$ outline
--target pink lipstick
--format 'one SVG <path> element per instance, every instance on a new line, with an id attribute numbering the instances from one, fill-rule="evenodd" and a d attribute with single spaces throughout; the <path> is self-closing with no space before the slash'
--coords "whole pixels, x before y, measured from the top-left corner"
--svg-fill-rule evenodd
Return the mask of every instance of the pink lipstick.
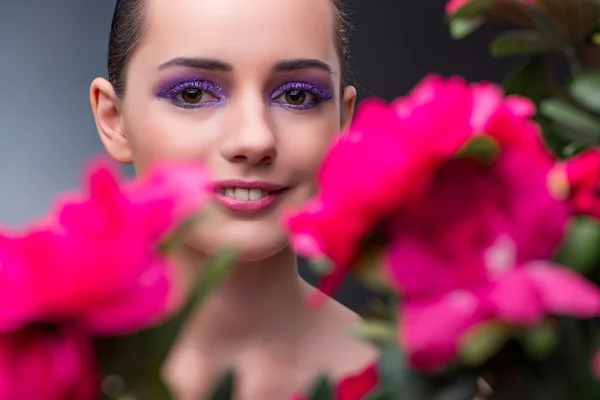
<path id="1" fill-rule="evenodd" d="M 230 180 L 226 181 L 215 182 L 214 187 L 215 187 L 214 196 L 217 201 L 228 209 L 238 212 L 256 212 L 265 210 L 274 205 L 288 188 L 282 185 L 266 182 L 260 182 L 258 181 L 250 182 Z"/>

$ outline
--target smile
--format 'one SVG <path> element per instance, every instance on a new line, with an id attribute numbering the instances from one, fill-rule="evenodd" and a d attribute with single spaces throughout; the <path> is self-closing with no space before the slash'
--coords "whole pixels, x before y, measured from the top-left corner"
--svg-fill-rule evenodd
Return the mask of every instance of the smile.
<path id="1" fill-rule="evenodd" d="M 226 208 L 232 211 L 241 212 L 254 212 L 263 211 L 275 205 L 280 198 L 290 187 L 272 183 L 260 182 L 225 181 L 227 182 L 216 182 L 214 196 L 217 201 Z"/>
<path id="2" fill-rule="evenodd" d="M 269 196 L 276 192 L 271 191 L 254 188 L 255 189 L 236 188 L 230 187 L 232 188 L 220 188 L 219 193 L 230 198 L 240 201 L 255 201 L 260 200 Z"/>

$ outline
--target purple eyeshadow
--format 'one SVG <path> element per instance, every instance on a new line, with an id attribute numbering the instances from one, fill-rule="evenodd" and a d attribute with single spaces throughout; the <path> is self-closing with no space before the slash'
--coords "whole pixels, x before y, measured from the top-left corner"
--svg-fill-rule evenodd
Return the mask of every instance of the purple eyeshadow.
<path id="1" fill-rule="evenodd" d="M 222 104 L 225 97 L 225 91 L 221 86 L 208 80 L 200 79 L 179 79 L 162 85 L 157 91 L 156 96 L 161 99 L 172 101 L 177 105 L 186 108 L 208 107 Z M 176 98 L 187 89 L 196 89 L 204 91 L 213 96 L 217 97 L 220 101 L 206 103 L 192 104 L 188 104 Z"/>
<path id="2" fill-rule="evenodd" d="M 328 100 L 333 98 L 333 92 L 330 90 L 318 84 L 313 83 L 309 82 L 290 82 L 282 85 L 277 88 L 273 93 L 271 97 L 272 100 L 278 98 L 283 94 L 290 91 L 296 90 L 300 90 L 309 92 L 315 95 L 321 100 Z"/>

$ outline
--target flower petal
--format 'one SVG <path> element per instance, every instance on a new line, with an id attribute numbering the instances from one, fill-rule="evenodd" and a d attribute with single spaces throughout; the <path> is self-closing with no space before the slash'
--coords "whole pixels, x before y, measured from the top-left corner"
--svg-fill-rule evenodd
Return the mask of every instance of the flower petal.
<path id="1" fill-rule="evenodd" d="M 540 300 L 545 308 L 549 313 L 573 316 L 579 318 L 588 318 L 600 316 L 600 288 L 577 273 L 569 269 L 549 263 L 538 262 L 531 263 L 523 267 L 524 272 L 526 273 L 537 291 Z"/>
<path id="2" fill-rule="evenodd" d="M 412 365 L 421 370 L 430 372 L 440 369 L 452 361 L 457 355 L 458 347 L 463 336 L 467 330 L 482 319 L 479 300 L 473 293 L 456 290 L 433 300 L 403 302 L 400 317 L 400 343 L 408 354 Z"/>
<path id="3" fill-rule="evenodd" d="M 122 296 L 116 299 L 114 303 L 91 311 L 82 318 L 81 324 L 94 334 L 101 335 L 127 334 L 135 331 L 141 327 L 153 325 L 163 319 L 167 310 L 165 306 L 169 293 L 171 279 L 167 272 L 170 267 L 163 265 L 157 265 L 147 270 L 140 278 L 139 281 Z"/>
<path id="4" fill-rule="evenodd" d="M 529 325 L 540 321 L 545 314 L 544 306 L 539 296 L 535 286 L 526 271 L 520 268 L 517 268 L 506 274 L 494 284 L 486 297 L 486 305 L 493 316 L 509 323 Z"/>

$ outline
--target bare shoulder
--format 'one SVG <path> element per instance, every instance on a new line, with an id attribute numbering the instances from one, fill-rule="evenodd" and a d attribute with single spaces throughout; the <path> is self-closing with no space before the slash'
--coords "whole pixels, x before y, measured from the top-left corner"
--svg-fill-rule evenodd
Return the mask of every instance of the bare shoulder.
<path id="1" fill-rule="evenodd" d="M 351 334 L 351 330 L 362 321 L 362 318 L 357 314 L 331 298 L 320 312 L 319 318 L 323 328 L 321 337 L 317 342 L 321 348 L 319 353 L 323 355 L 322 362 L 332 376 L 338 379 L 347 375 L 356 373 L 360 371 L 370 364 L 376 361 L 377 357 L 377 350 L 374 345 L 364 340 L 357 338 Z"/>

